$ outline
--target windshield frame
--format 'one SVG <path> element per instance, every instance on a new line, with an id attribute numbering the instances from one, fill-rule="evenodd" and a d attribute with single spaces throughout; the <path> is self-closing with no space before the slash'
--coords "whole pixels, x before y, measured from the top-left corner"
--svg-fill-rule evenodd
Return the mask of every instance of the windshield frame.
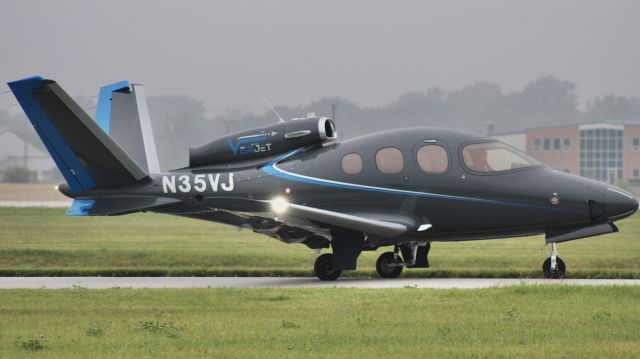
<path id="1" fill-rule="evenodd" d="M 464 170 L 470 173 L 475 175 L 486 176 L 492 176 L 513 173 L 522 171 L 529 170 L 536 168 L 544 167 L 545 165 L 531 156 L 506 143 L 502 141 L 496 140 L 484 140 L 480 141 L 471 141 L 465 142 L 461 144 L 458 149 L 458 159 L 460 164 Z M 480 144 L 484 143 L 499 143 L 503 145 L 509 149 L 514 151 L 517 155 L 524 155 L 525 159 L 530 159 L 536 162 L 535 164 L 525 166 L 517 168 L 498 171 L 494 171 L 486 172 L 476 171 L 468 167 L 464 160 L 463 152 L 465 147 L 469 145 Z"/>

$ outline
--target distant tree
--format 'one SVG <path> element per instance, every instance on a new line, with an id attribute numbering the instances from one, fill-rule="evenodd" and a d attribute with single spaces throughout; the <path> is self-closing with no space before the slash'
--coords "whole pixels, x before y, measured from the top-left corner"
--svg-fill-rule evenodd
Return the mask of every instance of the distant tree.
<path id="1" fill-rule="evenodd" d="M 494 118 L 497 124 L 496 128 L 497 132 L 519 130 L 530 127 L 534 127 L 582 122 L 582 115 L 577 107 L 577 97 L 575 92 L 576 86 L 570 81 L 559 80 L 552 76 L 544 76 L 528 84 L 521 92 L 513 92 L 501 97 L 487 107 L 488 115 Z"/>
<path id="2" fill-rule="evenodd" d="M 166 169 L 186 166 L 188 162 L 188 147 L 201 144 L 219 134 L 214 132 L 213 124 L 205 116 L 205 107 L 200 101 L 185 95 L 179 96 L 158 96 L 147 99 L 160 159 L 161 166 Z"/>
<path id="3" fill-rule="evenodd" d="M 625 97 L 612 95 L 608 95 L 602 98 L 596 98 L 593 102 L 588 105 L 585 116 L 588 120 L 595 121 L 609 121 L 632 122 L 640 122 L 640 97 Z"/>
<path id="4" fill-rule="evenodd" d="M 450 91 L 446 98 L 448 126 L 459 128 L 463 128 L 474 131 L 479 131 L 484 132 L 484 124 L 487 120 L 495 124 L 496 120 L 490 111 L 491 105 L 503 97 L 500 87 L 496 83 L 480 82 L 462 88 L 458 90 Z"/>
<path id="5" fill-rule="evenodd" d="M 35 181 L 35 172 L 25 167 L 19 166 L 14 166 L 16 167 L 11 167 L 5 170 L 4 173 L 3 178 L 5 182 L 14 183 L 27 183 Z"/>
<path id="6" fill-rule="evenodd" d="M 552 76 L 545 76 L 528 84 L 520 94 L 520 104 L 525 113 L 529 118 L 546 122 L 557 121 L 568 123 L 575 121 L 580 118 L 580 113 L 577 108 L 577 103 L 576 86 L 572 82 L 565 80 L 559 80 Z"/>

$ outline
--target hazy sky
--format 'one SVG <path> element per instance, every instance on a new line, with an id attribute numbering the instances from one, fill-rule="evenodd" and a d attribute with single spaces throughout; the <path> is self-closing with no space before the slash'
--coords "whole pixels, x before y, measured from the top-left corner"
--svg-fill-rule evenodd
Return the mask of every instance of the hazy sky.
<path id="1" fill-rule="evenodd" d="M 7 81 L 38 74 L 55 79 L 72 94 L 95 95 L 100 85 L 124 79 L 145 84 L 148 95 L 185 94 L 201 99 L 211 113 L 226 108 L 259 109 L 266 108 L 258 94 L 262 92 L 275 104 L 296 105 L 330 95 L 339 95 L 364 105 L 383 105 L 394 100 L 404 92 L 438 86 L 451 90 L 477 81 L 495 81 L 506 91 L 518 90 L 539 76 L 549 74 L 576 82 L 581 100 L 610 93 L 640 96 L 640 1 L 420 1 L 164 1 L 0 1 L 0 92 L 5 90 Z M 0 106 L 5 107 L 16 102 L 11 96 L 0 95 Z"/>

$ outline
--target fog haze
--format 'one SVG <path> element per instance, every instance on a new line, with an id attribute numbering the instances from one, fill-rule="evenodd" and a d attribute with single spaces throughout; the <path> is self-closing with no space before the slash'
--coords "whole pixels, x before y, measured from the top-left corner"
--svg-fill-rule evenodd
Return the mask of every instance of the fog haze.
<path id="1" fill-rule="evenodd" d="M 57 79 L 72 95 L 95 96 L 100 85 L 124 79 L 145 84 L 149 96 L 185 94 L 203 101 L 209 115 L 232 107 L 252 112 L 267 109 L 257 93 L 262 92 L 276 105 L 305 104 L 325 96 L 339 96 L 365 106 L 384 106 L 409 91 L 424 91 L 437 85 L 445 89 L 456 89 L 478 81 L 496 82 L 505 93 L 520 90 L 528 83 L 542 76 L 551 75 L 574 82 L 581 107 L 589 99 L 611 93 L 624 96 L 640 96 L 640 2 L 632 1 L 444 1 L 440 2 L 408 1 L 397 2 L 383 1 L 236 1 L 220 2 L 198 1 L 171 2 L 167 1 L 3 1 L 0 7 L 0 80 L 4 82 L 36 74 Z M 0 105 L 4 108 L 16 101 L 11 96 L 0 96 Z"/>

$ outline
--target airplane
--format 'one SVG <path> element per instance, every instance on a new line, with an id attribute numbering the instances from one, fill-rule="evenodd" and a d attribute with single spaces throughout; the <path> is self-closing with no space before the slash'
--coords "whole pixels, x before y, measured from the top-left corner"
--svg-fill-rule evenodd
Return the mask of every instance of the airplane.
<path id="1" fill-rule="evenodd" d="M 94 121 L 54 80 L 32 77 L 8 84 L 66 180 L 58 190 L 73 200 L 67 214 L 71 216 L 94 216 L 117 215 L 148 211 L 222 223 L 252 230 L 287 243 L 301 243 L 317 251 L 330 248 L 332 252 L 318 255 L 313 271 L 320 280 L 336 280 L 344 270 L 355 270 L 360 253 L 388 246 L 393 249 L 380 255 L 376 264 L 377 273 L 384 278 L 397 278 L 405 268 L 428 268 L 431 242 L 462 241 L 527 236 L 545 234 L 545 244 L 551 244 L 551 253 L 542 266 L 544 277 L 559 278 L 566 273 L 566 265 L 557 253 L 557 243 L 619 231 L 614 222 L 630 216 L 638 210 L 638 203 L 634 196 L 620 188 L 552 169 L 514 148 L 493 138 L 451 129 L 429 127 L 396 129 L 338 141 L 334 122 L 326 117 L 309 116 L 229 134 L 200 146 L 189 148 L 189 166 L 165 172 L 160 170 L 143 86 L 125 81 L 101 87 Z"/>

